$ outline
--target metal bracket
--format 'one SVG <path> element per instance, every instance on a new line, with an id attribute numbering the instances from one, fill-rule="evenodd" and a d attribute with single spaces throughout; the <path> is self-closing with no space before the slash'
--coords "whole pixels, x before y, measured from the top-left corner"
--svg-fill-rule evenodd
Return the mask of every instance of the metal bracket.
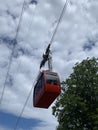
<path id="1" fill-rule="evenodd" d="M 48 66 L 49 70 L 52 70 L 52 56 L 51 49 L 48 57 Z"/>
<path id="2" fill-rule="evenodd" d="M 52 70 L 52 54 L 50 49 L 50 45 L 52 44 L 49 44 L 47 48 L 46 47 L 46 51 L 44 55 L 43 53 L 43 58 L 40 64 L 40 69 L 44 66 L 47 61 L 48 61 L 48 66 L 49 70 Z"/>

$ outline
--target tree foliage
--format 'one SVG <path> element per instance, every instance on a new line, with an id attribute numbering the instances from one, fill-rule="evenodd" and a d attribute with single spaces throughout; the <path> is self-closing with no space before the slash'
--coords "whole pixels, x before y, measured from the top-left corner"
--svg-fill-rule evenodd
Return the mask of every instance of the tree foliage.
<path id="1" fill-rule="evenodd" d="M 74 67 L 73 68 L 73 73 L 65 80 L 67 81 L 63 81 L 62 85 L 62 89 L 61 93 L 54 106 L 53 107 L 53 116 L 54 114 L 57 118 L 59 123 L 59 125 L 57 128 L 57 130 L 98 130 L 98 60 L 95 58 L 90 58 L 92 59 L 86 58 L 88 59 L 84 60 L 80 63 L 76 63 Z"/>

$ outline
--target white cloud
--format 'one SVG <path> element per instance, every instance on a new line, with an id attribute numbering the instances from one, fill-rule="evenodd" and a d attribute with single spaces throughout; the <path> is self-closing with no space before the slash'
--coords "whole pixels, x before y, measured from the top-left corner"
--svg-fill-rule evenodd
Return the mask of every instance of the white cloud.
<path id="1" fill-rule="evenodd" d="M 38 6 L 28 5 L 26 6 L 22 21 L 21 26 L 18 37 L 18 45 L 16 46 L 13 60 L 10 71 L 10 76 L 13 82 L 12 87 L 10 84 L 6 86 L 4 97 L 2 104 L 2 110 L 9 112 L 18 116 L 26 100 L 27 96 L 38 73 L 39 65 L 43 53 L 49 42 L 52 35 L 62 9 L 63 5 L 65 1 L 64 0 L 60 1 L 54 0 L 55 1 L 49 0 L 38 1 Z M 85 0 L 76 1 L 78 0 L 70 0 L 68 6 L 61 23 L 54 39 L 53 43 L 51 47 L 53 56 L 53 65 L 54 71 L 56 71 L 60 74 L 61 81 L 66 79 L 72 71 L 72 68 L 76 62 L 80 61 L 87 57 L 98 56 L 98 28 L 97 30 L 98 24 L 98 15 L 97 11 L 98 7 L 98 3 L 97 0 L 93 1 Z M 0 1 L 0 60 L 0 88 L 1 86 L 0 92 L 0 96 L 3 87 L 7 69 L 10 55 L 11 53 L 11 48 L 9 44 L 2 40 L 2 36 L 11 38 L 11 39 L 15 36 L 15 32 L 19 19 L 19 17 L 23 1 L 17 0 L 16 1 L 10 0 Z M 51 107 L 47 110 L 34 108 L 32 104 L 32 94 L 25 109 L 25 110 L 22 116 L 29 118 L 34 118 L 41 119 L 46 124 L 41 124 L 41 126 L 37 127 L 36 130 L 42 130 L 40 129 L 46 130 L 55 129 L 57 123 L 56 119 L 52 116 Z M 82 49 L 84 45 L 89 39 L 96 42 L 90 51 Z M 27 5 L 29 2 L 27 0 Z M 45 116 L 42 114 L 45 113 Z"/>
<path id="2" fill-rule="evenodd" d="M 0 130 L 12 130 L 12 129 L 7 127 L 1 126 L 0 125 Z"/>
<path id="3" fill-rule="evenodd" d="M 35 127 L 34 129 L 37 130 L 47 130 L 45 129 L 50 130 L 55 130 L 56 129 L 55 125 L 57 125 L 57 123 L 53 124 L 54 123 L 46 124 L 43 123 L 41 124 L 42 126 Z M 33 130 L 33 129 L 32 128 L 32 130 Z"/>

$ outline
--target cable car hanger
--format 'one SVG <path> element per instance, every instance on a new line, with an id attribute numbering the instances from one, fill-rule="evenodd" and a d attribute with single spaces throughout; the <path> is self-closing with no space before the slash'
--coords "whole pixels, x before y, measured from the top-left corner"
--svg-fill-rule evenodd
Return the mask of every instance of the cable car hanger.
<path id="1" fill-rule="evenodd" d="M 34 107 L 43 108 L 48 108 L 53 102 L 60 94 L 61 90 L 60 79 L 58 73 L 52 71 L 52 56 L 50 47 L 51 45 L 50 43 L 47 47 L 45 52 L 42 57 L 43 57 L 43 58 L 40 64 L 40 69 L 44 66 L 47 61 L 48 61 L 48 70 L 44 70 L 40 71 L 39 75 L 38 75 L 36 84 L 34 86 L 33 99 L 33 103 Z"/>
<path id="2" fill-rule="evenodd" d="M 58 22 L 55 29 L 51 39 L 48 46 L 47 47 L 45 52 L 42 57 L 43 58 L 40 64 L 40 69 L 44 66 L 47 61 L 48 61 L 48 70 L 44 70 L 40 71 L 39 75 L 38 76 L 36 84 L 34 85 L 33 100 L 33 105 L 34 107 L 43 108 L 48 108 L 59 95 L 60 95 L 61 89 L 60 79 L 58 73 L 52 71 L 52 55 L 50 47 L 52 44 L 58 28 L 63 16 L 63 15 L 68 3 L 66 2 L 69 0 L 66 0 L 66 1 L 63 8 L 59 18 L 58 21 Z"/>
<path id="3" fill-rule="evenodd" d="M 49 44 L 46 49 L 45 54 L 43 54 L 43 58 L 40 64 L 40 69 L 44 66 L 47 61 L 48 61 L 48 69 L 51 70 L 52 70 L 52 54 L 50 48 L 51 44 Z"/>

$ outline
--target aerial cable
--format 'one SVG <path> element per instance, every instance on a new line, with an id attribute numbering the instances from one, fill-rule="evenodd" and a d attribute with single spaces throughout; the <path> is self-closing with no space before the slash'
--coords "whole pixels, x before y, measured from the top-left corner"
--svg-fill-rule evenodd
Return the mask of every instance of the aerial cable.
<path id="1" fill-rule="evenodd" d="M 16 123 L 14 129 L 15 130 L 16 130 L 19 122 L 23 113 L 27 103 L 32 92 L 33 88 L 33 85 L 32 88 L 31 88 L 26 100 L 23 107 L 21 112 L 19 116 L 18 115 Z"/>
<path id="2" fill-rule="evenodd" d="M 68 2 L 68 0 L 66 0 L 66 1 L 62 10 L 59 18 L 57 22 L 56 20 L 57 24 L 54 31 L 50 41 L 49 44 L 50 42 L 50 46 L 52 44 L 55 36 L 57 32 L 59 26 L 61 22 L 66 9 Z"/>
<path id="3" fill-rule="evenodd" d="M 26 106 L 31 94 L 35 83 L 38 77 L 37 77 L 32 86 L 27 97 L 23 107 L 20 114 L 17 118 L 15 126 L 13 130 L 16 130 L 20 120 Z M 40 71 L 39 72 L 40 74 Z"/>
<path id="4" fill-rule="evenodd" d="M 54 37 L 56 33 L 58 28 L 63 16 L 65 10 L 67 6 L 68 0 L 66 0 L 66 1 L 63 8 L 62 12 L 59 18 L 58 23 L 56 27 L 52 37 L 50 41 L 50 43 L 47 48 L 45 53 L 47 54 L 50 49 L 50 47 L 54 39 Z M 17 119 L 16 124 L 14 128 L 14 130 L 16 130 L 22 115 L 24 111 L 28 101 L 32 92 L 33 87 L 32 85 L 32 88 L 31 88 L 26 100 L 23 107 L 21 112 Z M 33 84 L 34 85 L 36 80 L 35 80 Z M 40 68 L 39 71 L 40 73 Z"/>
<path id="5" fill-rule="evenodd" d="M 9 74 L 10 69 L 11 67 L 13 56 L 15 49 L 15 48 L 17 44 L 17 40 L 20 27 L 21 23 L 24 10 L 25 2 L 25 0 L 23 2 L 23 3 L 21 12 L 18 25 L 16 31 L 15 37 L 13 41 L 14 44 L 13 45 L 12 51 L 10 57 L 7 71 L 5 79 L 3 88 L 0 99 L 0 107 L 3 99 L 3 98 L 5 90 L 6 84 Z"/>
<path id="6" fill-rule="evenodd" d="M 66 0 L 66 1 L 60 15 L 58 21 L 56 21 L 57 23 L 52 36 L 48 46 L 46 49 L 46 51 L 44 55 L 43 53 L 43 58 L 40 64 L 40 69 L 44 66 L 47 61 L 48 61 L 48 66 L 49 70 L 52 70 L 52 57 L 50 47 L 52 45 L 53 41 L 58 29 L 61 22 L 66 9 L 68 2 L 68 0 Z"/>

